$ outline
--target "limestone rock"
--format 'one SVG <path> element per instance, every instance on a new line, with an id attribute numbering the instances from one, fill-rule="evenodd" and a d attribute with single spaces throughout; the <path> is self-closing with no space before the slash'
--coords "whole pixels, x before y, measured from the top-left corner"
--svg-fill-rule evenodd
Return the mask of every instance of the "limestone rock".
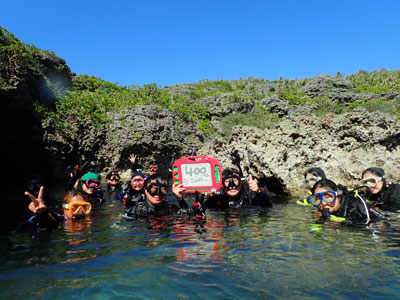
<path id="1" fill-rule="evenodd" d="M 205 145 L 199 150 L 199 154 L 214 156 L 226 167 L 233 165 L 225 155 L 234 153 L 239 156 L 243 167 L 247 167 L 251 173 L 265 179 L 264 182 L 269 190 L 279 195 L 304 195 L 304 189 L 300 187 L 304 172 L 309 168 L 315 166 L 321 167 L 330 179 L 338 183 L 353 185 L 357 183 L 363 170 L 372 166 L 379 166 L 386 170 L 389 180 L 400 180 L 400 171 L 398 167 L 400 163 L 400 122 L 395 118 L 389 115 L 378 113 L 354 112 L 342 115 L 328 115 L 322 118 L 311 116 L 287 119 L 278 124 L 275 128 L 262 130 L 250 127 L 235 127 L 231 138 L 227 141 L 217 139 Z"/>

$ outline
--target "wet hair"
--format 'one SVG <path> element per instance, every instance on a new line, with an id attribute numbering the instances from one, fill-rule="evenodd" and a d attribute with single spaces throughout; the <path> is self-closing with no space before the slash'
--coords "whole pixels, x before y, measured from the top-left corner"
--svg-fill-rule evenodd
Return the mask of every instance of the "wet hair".
<path id="1" fill-rule="evenodd" d="M 236 175 L 240 177 L 240 173 L 238 169 L 234 168 L 226 168 L 228 169 L 224 169 L 222 173 L 222 179 L 225 179 L 233 176 Z"/>
<path id="2" fill-rule="evenodd" d="M 304 178 L 305 178 L 308 176 L 306 175 L 310 173 L 314 176 L 319 177 L 323 180 L 327 179 L 326 178 L 326 176 L 324 172 L 321 168 L 315 167 L 308 169 L 304 174 Z"/>
<path id="3" fill-rule="evenodd" d="M 335 182 L 332 181 L 328 179 L 322 179 L 318 181 L 317 181 L 313 187 L 311 192 L 314 194 L 316 189 L 319 188 L 328 188 L 333 191 L 337 191 L 338 189 L 338 187 Z"/>
<path id="4" fill-rule="evenodd" d="M 157 174 L 149 175 L 151 176 L 147 177 L 144 183 L 145 188 L 146 187 L 150 185 L 151 181 L 155 181 L 156 183 L 163 184 L 168 183 L 168 181 L 166 177 L 159 173 L 155 173 Z"/>
<path id="5" fill-rule="evenodd" d="M 366 173 L 371 173 L 379 177 L 381 177 L 385 185 L 386 181 L 386 177 L 385 172 L 382 168 L 375 167 L 371 167 L 363 171 L 361 178 L 363 178 Z"/>
<path id="6" fill-rule="evenodd" d="M 72 189 L 72 190 L 66 192 L 63 196 L 63 202 L 64 204 L 68 204 L 70 200 L 74 197 L 78 195 L 82 196 L 87 203 L 88 199 L 87 194 L 80 190 L 76 189 Z"/>
<path id="7" fill-rule="evenodd" d="M 116 176 L 120 177 L 119 173 L 117 172 L 119 171 L 111 171 L 106 175 L 106 179 L 109 180 L 112 176 Z"/>
<path id="8" fill-rule="evenodd" d="M 133 179 L 135 177 L 139 176 L 143 178 L 145 178 L 145 175 L 141 172 L 137 171 L 133 173 L 131 179 Z"/>

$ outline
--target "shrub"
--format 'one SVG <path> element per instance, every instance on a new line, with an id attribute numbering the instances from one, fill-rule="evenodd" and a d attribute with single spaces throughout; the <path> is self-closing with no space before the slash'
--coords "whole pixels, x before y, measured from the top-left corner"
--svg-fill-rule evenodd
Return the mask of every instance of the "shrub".
<path id="1" fill-rule="evenodd" d="M 236 125 L 240 125 L 253 126 L 261 129 L 269 128 L 274 124 L 278 123 L 281 119 L 274 114 L 268 112 L 262 105 L 256 104 L 255 108 L 253 112 L 245 113 L 246 114 L 240 113 L 233 113 L 225 117 L 221 122 L 221 133 L 222 137 L 226 139 L 230 137 L 232 133 L 232 127 Z"/>

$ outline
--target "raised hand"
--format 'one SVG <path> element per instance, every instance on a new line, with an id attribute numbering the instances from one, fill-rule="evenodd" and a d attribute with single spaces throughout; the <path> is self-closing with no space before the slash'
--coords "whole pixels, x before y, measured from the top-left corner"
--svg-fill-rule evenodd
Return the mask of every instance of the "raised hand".
<path id="1" fill-rule="evenodd" d="M 47 210 L 47 206 L 45 204 L 43 198 L 43 194 L 44 188 L 45 187 L 41 186 L 39 191 L 38 198 L 36 198 L 31 194 L 28 192 L 23 193 L 31 200 L 31 202 L 28 207 L 30 211 L 31 211 L 34 213 L 39 214 Z"/>
<path id="2" fill-rule="evenodd" d="M 135 164 L 137 156 L 135 154 L 131 154 L 128 159 L 129 159 L 133 166 Z"/>
<path id="3" fill-rule="evenodd" d="M 251 191 L 257 193 L 257 194 L 261 192 L 260 187 L 259 189 L 258 183 L 256 179 L 253 179 L 252 175 L 250 173 L 248 176 L 248 184 Z"/>

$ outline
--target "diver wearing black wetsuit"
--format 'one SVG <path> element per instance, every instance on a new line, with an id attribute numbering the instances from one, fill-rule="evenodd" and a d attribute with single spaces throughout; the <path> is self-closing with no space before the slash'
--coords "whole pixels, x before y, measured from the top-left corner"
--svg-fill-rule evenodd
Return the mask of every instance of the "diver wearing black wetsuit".
<path id="1" fill-rule="evenodd" d="M 263 191 L 259 189 L 257 181 L 253 179 L 250 174 L 248 183 L 246 182 L 242 182 L 242 180 L 237 169 L 227 169 L 222 172 L 222 178 L 223 186 L 221 189 L 219 194 L 215 194 L 205 200 L 202 204 L 205 208 L 224 210 L 230 208 L 238 208 L 246 206 L 250 206 L 273 207 L 267 195 Z"/>
<path id="2" fill-rule="evenodd" d="M 161 217 L 176 214 L 186 213 L 187 210 L 183 209 L 180 209 L 177 205 L 166 202 L 167 185 L 167 181 L 165 177 L 160 174 L 154 174 L 146 178 L 144 185 L 144 196 L 141 197 L 139 193 L 137 197 L 139 197 L 137 201 L 131 201 L 130 200 L 131 204 L 127 203 L 125 210 L 125 216 L 127 219 L 131 219 L 153 217 Z"/>
<path id="3" fill-rule="evenodd" d="M 377 207 L 383 210 L 387 211 L 396 212 L 400 210 L 400 184 L 396 183 L 389 182 L 384 184 L 381 191 L 377 194 L 370 194 L 367 196 L 367 200 Z"/>
<path id="4" fill-rule="evenodd" d="M 355 190 L 350 191 L 344 186 L 337 186 L 332 180 L 325 179 L 317 182 L 314 186 L 312 190 L 313 195 L 309 196 L 309 200 L 321 213 L 323 218 L 328 218 L 336 222 L 344 222 L 354 224 L 367 224 L 381 220 L 386 220 L 385 216 L 367 204 L 364 200 Z"/>

